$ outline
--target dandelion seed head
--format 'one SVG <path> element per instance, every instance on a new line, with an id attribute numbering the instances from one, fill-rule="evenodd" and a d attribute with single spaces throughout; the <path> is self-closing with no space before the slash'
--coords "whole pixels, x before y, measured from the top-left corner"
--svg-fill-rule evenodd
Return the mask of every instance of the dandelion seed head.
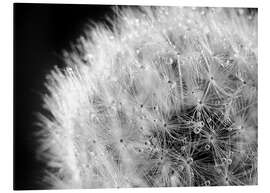
<path id="1" fill-rule="evenodd" d="M 256 184 L 257 152 L 257 28 L 256 15 L 248 16 L 246 9 L 222 8 L 147 7 L 141 6 L 136 8 L 126 7 L 116 11 L 113 31 L 101 23 L 89 31 L 85 31 L 87 38 L 81 38 L 77 46 L 82 47 L 83 53 L 65 52 L 64 57 L 68 65 L 64 69 L 55 68 L 47 78 L 48 94 L 43 98 L 45 109 L 50 112 L 50 116 L 44 115 L 40 117 L 46 138 L 42 137 L 42 146 L 39 154 L 49 161 L 49 166 L 54 168 L 49 176 L 57 176 L 49 180 L 53 187 L 91 188 L 173 186 L 247 185 Z"/>

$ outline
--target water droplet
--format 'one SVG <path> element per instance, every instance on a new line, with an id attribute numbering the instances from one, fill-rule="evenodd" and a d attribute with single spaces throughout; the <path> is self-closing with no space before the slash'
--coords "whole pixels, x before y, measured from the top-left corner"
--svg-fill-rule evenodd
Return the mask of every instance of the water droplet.
<path id="1" fill-rule="evenodd" d="M 210 145 L 208 144 L 205 145 L 205 150 L 209 151 L 208 150 L 210 149 Z"/>
<path id="2" fill-rule="evenodd" d="M 195 134 L 199 134 L 201 130 L 201 128 L 197 127 L 193 129 L 193 131 Z"/>
<path id="3" fill-rule="evenodd" d="M 171 64 L 169 65 L 173 64 L 173 59 L 170 57 L 168 60 L 168 64 Z"/>
<path id="4" fill-rule="evenodd" d="M 180 172 L 184 170 L 184 166 L 182 164 L 181 166 L 180 164 L 179 169 Z"/>
<path id="5" fill-rule="evenodd" d="M 225 158 L 221 158 L 221 161 L 224 163 L 226 163 L 227 159 Z"/>
<path id="6" fill-rule="evenodd" d="M 189 164 L 189 165 L 193 163 L 193 159 L 194 158 L 191 157 L 187 158 L 187 164 Z"/>
<path id="7" fill-rule="evenodd" d="M 232 131 L 234 129 L 232 127 L 228 127 L 227 129 L 228 131 Z"/>
<path id="8" fill-rule="evenodd" d="M 201 128 L 205 126 L 203 125 L 205 125 L 203 121 L 199 121 L 201 122 L 198 122 L 198 126 Z"/>
<path id="9" fill-rule="evenodd" d="M 210 184 L 210 180 L 207 180 L 204 182 L 205 186 L 209 186 Z"/>
<path id="10" fill-rule="evenodd" d="M 66 69 L 68 73 L 72 73 L 73 71 L 71 67 L 67 67 Z"/>
<path id="11" fill-rule="evenodd" d="M 185 151 L 186 147 L 184 146 L 182 146 L 181 149 L 181 151 Z"/>

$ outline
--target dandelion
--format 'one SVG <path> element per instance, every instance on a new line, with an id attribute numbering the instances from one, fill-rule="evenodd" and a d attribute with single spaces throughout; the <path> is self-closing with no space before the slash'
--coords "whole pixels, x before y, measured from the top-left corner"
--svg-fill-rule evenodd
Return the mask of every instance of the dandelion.
<path id="1" fill-rule="evenodd" d="M 47 77 L 46 85 L 48 93 L 43 96 L 44 109 L 49 113 L 40 115 L 41 132 L 38 134 L 41 144 L 38 154 L 48 166 L 44 180 L 54 188 L 101 188 L 187 186 L 246 185 L 257 184 L 257 48 L 257 14 L 250 18 L 244 9 L 220 8 L 142 7 L 115 9 L 117 17 L 112 23 L 114 28 L 110 29 L 101 23 L 87 30 L 74 47 L 78 50 L 65 53 L 66 68 L 60 69 L 55 67 Z"/>

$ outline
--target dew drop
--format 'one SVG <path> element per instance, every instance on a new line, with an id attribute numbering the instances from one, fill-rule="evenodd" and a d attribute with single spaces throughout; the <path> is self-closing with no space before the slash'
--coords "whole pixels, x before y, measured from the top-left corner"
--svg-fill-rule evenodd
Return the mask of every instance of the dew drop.
<path id="1" fill-rule="evenodd" d="M 184 166 L 182 164 L 181 166 L 180 164 L 179 169 L 180 172 L 184 170 Z"/>
<path id="2" fill-rule="evenodd" d="M 228 131 L 232 131 L 234 129 L 232 127 L 228 127 L 227 129 Z"/>
<path id="3" fill-rule="evenodd" d="M 189 165 L 193 163 L 193 158 L 189 157 L 188 159 L 187 157 L 187 164 L 189 164 Z"/>
<path id="4" fill-rule="evenodd" d="M 208 150 L 210 149 L 210 145 L 208 144 L 205 145 L 205 150 L 209 151 Z"/>
<path id="5" fill-rule="evenodd" d="M 201 122 L 198 122 L 198 126 L 202 128 L 203 126 L 204 128 L 204 124 L 205 125 L 203 121 L 199 121 Z"/>
<path id="6" fill-rule="evenodd" d="M 226 163 L 227 158 L 226 160 L 226 158 L 223 158 L 220 160 L 224 163 Z"/>
<path id="7" fill-rule="evenodd" d="M 182 152 L 184 152 L 186 148 L 185 146 L 182 146 L 181 149 Z"/>
<path id="8" fill-rule="evenodd" d="M 199 134 L 201 130 L 201 128 L 197 127 L 193 129 L 193 131 L 195 134 Z"/>
<path id="9" fill-rule="evenodd" d="M 210 180 L 207 180 L 204 182 L 205 186 L 209 186 L 210 184 Z"/>
<path id="10" fill-rule="evenodd" d="M 72 73 L 73 71 L 71 67 L 67 67 L 66 69 L 68 73 Z"/>
<path id="11" fill-rule="evenodd" d="M 168 64 L 171 64 L 169 65 L 173 64 L 173 59 L 171 58 L 168 59 Z"/>

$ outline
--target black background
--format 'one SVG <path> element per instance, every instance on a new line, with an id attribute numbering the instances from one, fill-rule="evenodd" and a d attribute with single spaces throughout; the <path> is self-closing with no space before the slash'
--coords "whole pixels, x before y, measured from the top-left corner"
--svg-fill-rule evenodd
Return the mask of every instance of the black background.
<path id="1" fill-rule="evenodd" d="M 89 19 L 96 22 L 105 20 L 105 15 L 110 16 L 111 10 L 111 6 L 99 5 L 83 5 L 51 4 L 29 4 L 15 3 L 14 6 L 14 190 L 31 189 L 41 189 L 48 188 L 41 184 L 43 164 L 35 159 L 35 152 L 37 144 L 33 134 L 38 128 L 35 124 L 37 121 L 36 112 L 40 111 L 42 102 L 41 99 L 41 94 L 45 92 L 44 85 L 45 75 L 52 69 L 54 65 L 62 66 L 61 53 L 62 49 L 69 49 L 72 42 L 76 40 L 82 31 L 85 24 Z"/>

